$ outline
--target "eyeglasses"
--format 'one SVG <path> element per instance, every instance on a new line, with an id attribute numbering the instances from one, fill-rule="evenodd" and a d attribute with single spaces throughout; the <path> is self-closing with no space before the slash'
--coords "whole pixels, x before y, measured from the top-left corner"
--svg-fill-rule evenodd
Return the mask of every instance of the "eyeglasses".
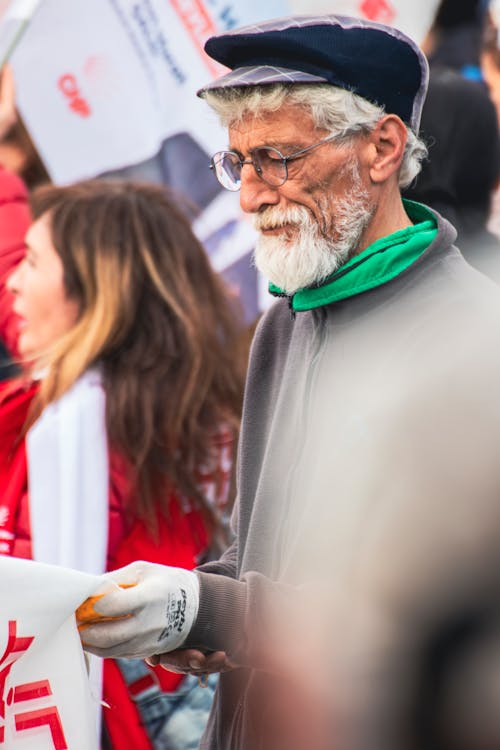
<path id="1" fill-rule="evenodd" d="M 252 164 L 258 177 L 272 187 L 278 187 L 284 184 L 288 178 L 288 162 L 299 158 L 320 146 L 335 139 L 338 135 L 331 135 L 316 143 L 285 156 L 277 149 L 273 147 L 263 146 L 250 151 L 251 159 L 243 160 L 235 151 L 218 151 L 211 159 L 210 168 L 215 174 L 220 184 L 226 189 L 232 191 L 239 191 L 241 187 L 241 174 L 243 165 Z"/>

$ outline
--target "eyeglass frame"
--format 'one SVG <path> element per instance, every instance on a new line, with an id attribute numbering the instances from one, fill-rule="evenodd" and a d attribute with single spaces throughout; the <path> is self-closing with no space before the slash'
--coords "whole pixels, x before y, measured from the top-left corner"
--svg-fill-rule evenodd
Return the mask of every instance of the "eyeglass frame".
<path id="1" fill-rule="evenodd" d="M 222 150 L 215 153 L 212 157 L 209 167 L 214 173 L 216 178 L 223 188 L 233 192 L 238 192 L 241 188 L 241 170 L 244 165 L 252 165 L 258 177 L 269 186 L 274 188 L 281 187 L 288 179 L 288 162 L 299 158 L 310 151 L 320 146 L 339 138 L 339 134 L 331 135 L 307 147 L 298 150 L 287 156 L 283 155 L 279 149 L 269 146 L 261 146 L 251 150 L 249 154 L 261 150 L 267 150 L 277 153 L 284 168 L 284 178 L 282 182 L 276 185 L 268 182 L 264 177 L 262 173 L 262 168 L 257 165 L 253 159 L 242 160 L 236 151 L 229 150 Z M 240 165 L 240 184 L 233 189 L 222 184 L 218 176 L 215 161 L 218 156 L 228 154 L 235 155 Z"/>

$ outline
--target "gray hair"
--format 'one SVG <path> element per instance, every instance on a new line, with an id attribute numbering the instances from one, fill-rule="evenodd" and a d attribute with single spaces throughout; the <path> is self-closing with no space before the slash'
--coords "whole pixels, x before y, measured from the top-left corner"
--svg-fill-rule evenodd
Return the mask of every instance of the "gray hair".
<path id="1" fill-rule="evenodd" d="M 311 85 L 305 84 L 298 85 L 274 84 L 273 85 L 235 88 L 217 89 L 205 92 L 204 97 L 209 105 L 218 115 L 223 125 L 227 126 L 237 124 L 248 113 L 258 116 L 264 112 L 276 111 L 286 104 L 298 105 L 310 113 L 316 126 L 338 136 L 340 140 L 347 142 L 358 134 L 371 132 L 385 113 L 384 109 L 349 91 L 329 85 L 315 84 Z M 401 189 L 408 187 L 420 171 L 422 160 L 427 156 L 427 147 L 407 125 L 407 141 L 399 175 L 399 185 Z"/>

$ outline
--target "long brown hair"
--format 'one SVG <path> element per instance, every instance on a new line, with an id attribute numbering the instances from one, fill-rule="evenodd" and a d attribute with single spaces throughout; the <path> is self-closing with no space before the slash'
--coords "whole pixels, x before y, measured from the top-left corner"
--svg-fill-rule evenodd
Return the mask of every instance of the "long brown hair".
<path id="1" fill-rule="evenodd" d="M 65 187 L 45 186 L 34 191 L 31 199 L 34 218 L 49 217 L 53 245 L 63 261 L 65 293 L 80 304 L 80 316 L 75 326 L 53 346 L 44 364 L 48 366 L 30 420 L 36 419 L 47 404 L 61 397 L 84 371 L 97 364 L 101 369 L 106 396 L 106 419 L 109 445 L 126 459 L 136 486 L 134 513 L 154 526 L 157 508 L 168 513 L 168 495 L 172 488 L 188 496 L 211 518 L 211 508 L 207 507 L 196 483 L 196 468 L 210 461 L 213 434 L 222 423 L 237 431 L 242 396 L 244 359 L 238 344 L 241 332 L 237 307 L 175 202 L 163 187 L 130 182 L 92 180 Z"/>

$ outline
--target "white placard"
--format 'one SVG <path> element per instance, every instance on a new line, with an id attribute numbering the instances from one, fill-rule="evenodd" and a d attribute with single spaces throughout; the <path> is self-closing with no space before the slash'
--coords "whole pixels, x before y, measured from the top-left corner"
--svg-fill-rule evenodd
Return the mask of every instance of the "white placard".
<path id="1" fill-rule="evenodd" d="M 203 44 L 210 35 L 253 21 L 286 14 L 289 6 L 285 0 L 156 0 L 44 0 L 12 57 L 21 114 L 54 182 L 66 183 L 139 162 L 155 154 L 165 139 L 177 133 L 189 132 L 204 150 L 211 151 L 225 141 L 225 136 L 204 103 L 197 99 L 195 91 L 223 70 L 204 53 Z"/>
<path id="2" fill-rule="evenodd" d="M 0 556 L 0 598 L 2 605 L 0 620 L 0 746 L 13 750 L 98 750 L 96 720 L 100 707 L 91 696 L 83 653 L 75 622 L 74 611 L 84 599 L 98 588 L 100 578 L 72 570 L 14 558 Z"/>

